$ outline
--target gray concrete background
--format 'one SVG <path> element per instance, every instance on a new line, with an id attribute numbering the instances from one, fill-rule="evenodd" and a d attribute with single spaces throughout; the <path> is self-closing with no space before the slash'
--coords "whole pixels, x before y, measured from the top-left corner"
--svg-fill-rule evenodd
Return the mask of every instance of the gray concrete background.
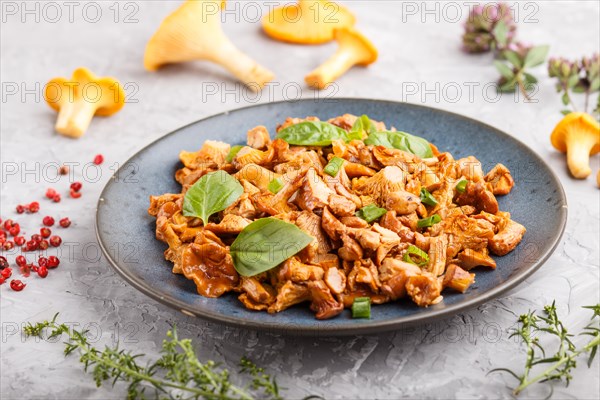
<path id="1" fill-rule="evenodd" d="M 57 205 L 44 201 L 39 215 L 20 218 L 23 229 L 32 231 L 44 215 L 69 216 L 75 223 L 63 233 L 63 240 L 73 243 L 69 258 L 63 245 L 62 265 L 45 280 L 29 277 L 25 291 L 14 293 L 6 284 L 0 287 L 2 333 L 0 398 L 123 399 L 123 387 L 96 389 L 91 377 L 84 374 L 75 357 L 63 358 L 61 345 L 22 340 L 21 324 L 47 318 L 60 311 L 62 320 L 89 326 L 98 333 L 98 345 L 119 339 L 125 347 L 154 356 L 169 325 L 176 323 L 182 336 L 194 338 L 200 357 L 220 360 L 233 371 L 243 353 L 276 374 L 288 397 L 299 398 L 312 393 L 329 398 L 510 398 L 513 380 L 505 375 L 485 374 L 494 367 L 522 367 L 524 356 L 518 343 L 507 335 L 517 316 L 531 308 L 539 308 L 555 299 L 565 322 L 578 328 L 584 326 L 590 314 L 579 306 L 599 302 L 599 192 L 592 178 L 579 182 L 568 177 L 564 157 L 553 150 L 548 138 L 562 107 L 543 66 L 534 71 L 541 81 L 532 104 L 508 94 L 498 98 L 490 85 L 497 77 L 489 55 L 470 56 L 460 52 L 460 36 L 469 6 L 462 2 L 344 1 L 358 17 L 357 25 L 380 50 L 380 60 L 368 69 L 355 69 L 338 81 L 337 92 L 322 92 L 319 96 L 348 96 L 408 101 L 445 109 L 484 121 L 519 138 L 546 159 L 565 187 L 569 205 L 568 226 L 559 248 L 538 272 L 501 298 L 454 317 L 431 324 L 387 334 L 342 338 L 292 338 L 230 328 L 186 317 L 142 295 L 123 282 L 100 256 L 94 233 L 94 214 L 97 198 L 112 169 L 142 147 L 174 129 L 208 115 L 255 103 L 317 95 L 304 87 L 303 76 L 332 53 L 335 44 L 311 47 L 287 45 L 267 39 L 255 21 L 257 4 L 264 12 L 265 2 L 230 3 L 224 29 L 238 46 L 275 72 L 277 81 L 256 97 L 242 88 L 217 66 L 204 63 L 173 66 L 153 74 L 142 69 L 144 45 L 162 19 L 178 3 L 160 1 L 73 3 L 56 2 L 59 11 L 43 2 L 2 2 L 1 38 L 1 155 L 2 161 L 1 218 L 15 218 L 15 205 L 40 199 L 49 185 L 64 192 L 68 187 L 67 178 L 53 184 L 53 163 L 74 162 L 75 178 L 84 182 L 83 198 L 76 200 L 65 198 Z M 42 102 L 41 87 L 53 76 L 68 76 L 78 66 L 86 66 L 98 74 L 115 76 L 128 85 L 129 102 L 119 114 L 107 119 L 95 119 L 85 137 L 74 142 L 52 132 L 56 115 Z M 528 42 L 551 45 L 551 55 L 578 57 L 600 50 L 599 2 L 521 2 L 514 4 L 519 24 L 519 37 Z M 554 398 L 599 398 L 600 392 L 598 361 L 589 370 L 582 360 L 569 388 L 556 384 Z M 84 168 L 98 152 L 107 158 L 96 181 L 94 168 Z M 523 394 L 523 399 L 547 396 L 549 386 L 539 385 Z M 598 155 L 592 159 L 594 174 L 600 166 Z"/>

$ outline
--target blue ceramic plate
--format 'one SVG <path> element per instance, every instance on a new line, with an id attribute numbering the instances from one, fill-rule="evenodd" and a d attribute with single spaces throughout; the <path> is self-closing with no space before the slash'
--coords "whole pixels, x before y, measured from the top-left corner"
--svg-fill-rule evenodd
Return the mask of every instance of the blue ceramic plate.
<path id="1" fill-rule="evenodd" d="M 241 327 L 293 334 L 334 335 L 369 333 L 396 329 L 409 325 L 444 317 L 492 299 L 523 281 L 543 264 L 558 244 L 565 226 L 567 211 L 565 194 L 556 176 L 537 154 L 514 138 L 490 126 L 462 116 L 426 107 L 402 103 L 361 99 L 331 99 L 262 104 L 217 115 L 193 123 L 163 137 L 139 151 L 115 174 L 102 193 L 98 204 L 96 226 L 98 238 L 105 255 L 116 270 L 128 283 L 145 294 L 186 314 Z M 501 209 L 511 213 L 513 219 L 527 227 L 526 235 L 515 251 L 504 257 L 496 257 L 497 270 L 476 269 L 476 283 L 464 294 L 444 292 L 444 302 L 428 308 L 420 308 L 407 300 L 373 306 L 371 319 L 352 319 L 348 309 L 332 320 L 318 321 L 305 303 L 277 314 L 250 311 L 244 308 L 233 293 L 214 300 L 198 295 L 194 284 L 182 276 L 171 274 L 171 263 L 164 259 L 165 244 L 155 239 L 155 219 L 147 214 L 149 196 L 170 192 L 179 194 L 180 188 L 174 179 L 174 172 L 181 167 L 178 158 L 180 150 L 196 150 L 208 139 L 217 139 L 233 144 L 244 143 L 247 130 L 258 125 L 265 125 L 273 135 L 276 125 L 289 116 L 302 117 L 313 115 L 326 119 L 346 113 L 363 114 L 397 128 L 426 138 L 442 151 L 449 151 L 457 158 L 473 155 L 481 161 L 486 172 L 499 161 L 509 167 L 517 184 L 509 195 L 498 198 Z"/>

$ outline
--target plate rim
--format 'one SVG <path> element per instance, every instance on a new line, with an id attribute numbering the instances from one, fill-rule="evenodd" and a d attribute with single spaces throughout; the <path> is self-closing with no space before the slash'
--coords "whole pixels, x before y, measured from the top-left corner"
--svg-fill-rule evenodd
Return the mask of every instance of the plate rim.
<path id="1" fill-rule="evenodd" d="M 320 335 L 339 336 L 379 333 L 424 324 L 435 320 L 439 320 L 473 308 L 497 297 L 520 284 L 539 269 L 554 252 L 561 240 L 565 230 L 568 217 L 568 207 L 567 198 L 562 184 L 553 170 L 539 154 L 517 138 L 487 123 L 453 112 L 425 105 L 389 100 L 354 97 L 337 97 L 329 99 L 315 99 L 307 98 L 294 101 L 281 101 L 260 103 L 225 111 L 207 116 L 176 129 L 148 143 L 128 158 L 114 173 L 109 179 L 103 189 L 96 204 L 95 221 L 96 237 L 103 254 L 113 269 L 131 286 L 152 299 L 177 310 L 186 315 L 225 325 L 297 336 L 316 336 Z M 338 101 L 363 101 L 418 108 L 444 114 L 457 119 L 462 119 L 483 127 L 511 140 L 528 151 L 549 171 L 551 179 L 557 184 L 562 205 L 560 216 L 560 231 L 549 248 L 533 265 L 510 277 L 505 281 L 477 297 L 470 300 L 421 314 L 404 316 L 388 320 L 352 326 L 327 326 L 325 322 L 314 320 L 319 323 L 314 326 L 298 325 L 292 324 L 278 325 L 276 321 L 272 324 L 257 323 L 250 319 L 232 316 L 206 310 L 200 315 L 197 310 L 191 310 L 188 304 L 170 296 L 166 296 L 156 293 L 151 286 L 131 275 L 112 258 L 103 241 L 99 226 L 99 213 L 104 201 L 104 194 L 113 183 L 114 179 L 129 162 L 150 147 L 180 131 L 206 120 L 257 107 L 276 106 L 283 103 L 320 102 L 335 102 Z"/>

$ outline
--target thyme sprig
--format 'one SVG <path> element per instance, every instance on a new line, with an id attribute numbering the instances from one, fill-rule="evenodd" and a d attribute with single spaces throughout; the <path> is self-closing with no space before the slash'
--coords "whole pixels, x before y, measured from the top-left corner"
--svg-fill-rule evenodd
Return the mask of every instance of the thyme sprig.
<path id="1" fill-rule="evenodd" d="M 67 338 L 64 351 L 65 356 L 78 352 L 85 371 L 91 373 L 98 387 L 109 380 L 113 386 L 118 382 L 128 383 L 127 394 L 128 399 L 146 398 L 148 393 L 159 399 L 173 399 L 248 400 L 256 398 L 276 400 L 283 400 L 276 379 L 266 373 L 244 356 L 240 363 L 240 373 L 245 374 L 250 380 L 246 385 L 240 386 L 233 383 L 228 370 L 222 368 L 213 361 L 200 362 L 197 357 L 190 339 L 180 339 L 175 328 L 168 331 L 160 352 L 159 360 L 143 365 L 138 361 L 143 355 L 120 349 L 118 345 L 111 347 L 107 346 L 101 351 L 92 346 L 87 339 L 87 331 L 79 331 L 57 321 L 58 313 L 52 320 L 29 324 L 24 329 L 26 336 L 42 337 L 45 331 L 49 329 L 49 339 L 65 334 Z"/>
<path id="2" fill-rule="evenodd" d="M 515 328 L 510 337 L 519 337 L 524 343 L 526 350 L 526 357 L 524 370 L 520 375 L 507 368 L 498 368 L 489 372 L 506 372 L 518 380 L 519 384 L 514 390 L 514 394 L 517 395 L 530 385 L 540 382 L 553 381 L 564 381 L 567 387 L 573 378 L 572 371 L 577 367 L 577 360 L 580 355 L 589 354 L 587 363 L 589 368 L 597 353 L 600 342 L 600 330 L 599 326 L 600 314 L 600 304 L 582 307 L 594 311 L 590 322 L 578 336 L 591 336 L 589 343 L 577 348 L 571 339 L 575 336 L 570 333 L 558 316 L 555 303 L 550 304 L 545 306 L 542 313 L 529 312 L 519 317 L 520 328 Z M 540 342 L 539 334 L 544 332 L 559 339 L 559 344 L 555 353 L 551 355 L 546 355 L 546 350 Z M 544 369 L 535 367 L 545 365 Z"/>

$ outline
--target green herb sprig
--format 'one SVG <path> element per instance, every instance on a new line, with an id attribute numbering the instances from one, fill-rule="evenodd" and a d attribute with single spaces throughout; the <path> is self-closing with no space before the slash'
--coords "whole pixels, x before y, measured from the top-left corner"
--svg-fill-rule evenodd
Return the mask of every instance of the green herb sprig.
<path id="1" fill-rule="evenodd" d="M 501 75 L 498 85 L 498 90 L 503 93 L 508 92 L 514 92 L 517 87 L 528 101 L 530 99 L 529 92 L 533 85 L 537 84 L 538 80 L 528 70 L 544 63 L 550 48 L 546 45 L 529 47 L 518 44 L 514 50 L 506 50 L 501 53 L 503 59 L 494 60 L 494 65 Z"/>
<path id="2" fill-rule="evenodd" d="M 127 399 L 147 398 L 150 393 L 156 398 L 171 399 L 249 400 L 257 398 L 275 400 L 283 400 L 276 379 L 266 373 L 244 356 L 240 363 L 240 372 L 251 379 L 246 385 L 240 386 L 233 383 L 228 370 L 222 368 L 213 361 L 201 362 L 197 357 L 190 339 L 179 339 L 175 327 L 167 332 L 167 336 L 162 345 L 161 356 L 158 360 L 143 365 L 138 361 L 143 355 L 130 352 L 115 346 L 98 350 L 89 343 L 86 336 L 87 331 L 79 331 L 57 322 L 58 313 L 52 320 L 29 324 L 24 329 L 26 336 L 42 337 L 44 331 L 49 330 L 49 339 L 67 334 L 64 352 L 65 356 L 78 352 L 85 371 L 91 373 L 98 387 L 107 382 L 114 385 L 119 382 L 128 383 L 127 392 Z"/>
<path id="3" fill-rule="evenodd" d="M 507 368 L 498 368 L 489 372 L 506 372 L 518 380 L 519 384 L 514 390 L 515 396 L 531 385 L 539 382 L 556 381 L 564 381 L 567 387 L 572 379 L 572 371 L 576 368 L 578 356 L 589 354 L 587 363 L 590 368 L 600 345 L 600 304 L 582 307 L 594 311 L 590 322 L 578 336 L 587 336 L 591 338 L 587 344 L 577 348 L 571 339 L 575 336 L 570 333 L 558 316 L 554 301 L 551 305 L 546 305 L 541 314 L 531 311 L 520 316 L 518 321 L 521 326 L 513 331 L 510 337 L 518 337 L 522 339 L 526 349 L 526 357 L 524 371 L 519 374 Z M 559 339 L 558 348 L 554 354 L 549 355 L 541 343 L 539 334 L 546 333 Z M 546 368 L 541 370 L 535 367 L 545 364 Z"/>
<path id="4" fill-rule="evenodd" d="M 561 95 L 562 104 L 568 108 L 560 111 L 565 115 L 578 110 L 573 100 L 572 93 L 580 93 L 585 95 L 583 112 L 588 112 L 591 94 L 600 91 L 600 54 L 595 54 L 590 57 L 584 57 L 580 60 L 576 60 L 572 61 L 561 57 L 555 58 L 551 58 L 548 62 L 548 70 L 549 76 L 557 79 L 556 88 L 557 92 Z M 600 99 L 600 94 L 596 102 L 596 108 L 591 112 L 596 114 L 596 118 L 598 118 Z"/>
<path id="5" fill-rule="evenodd" d="M 541 65 L 545 61 L 549 48 L 548 46 L 530 46 L 516 40 L 517 26 L 511 8 L 507 3 L 501 2 L 473 7 L 465 24 L 465 31 L 463 35 L 463 50 L 469 53 L 481 53 L 494 52 L 494 64 L 501 76 L 498 82 L 497 90 L 501 93 L 513 92 L 517 89 L 523 94 L 526 99 L 530 100 L 529 92 L 538 81 L 528 69 Z"/>

